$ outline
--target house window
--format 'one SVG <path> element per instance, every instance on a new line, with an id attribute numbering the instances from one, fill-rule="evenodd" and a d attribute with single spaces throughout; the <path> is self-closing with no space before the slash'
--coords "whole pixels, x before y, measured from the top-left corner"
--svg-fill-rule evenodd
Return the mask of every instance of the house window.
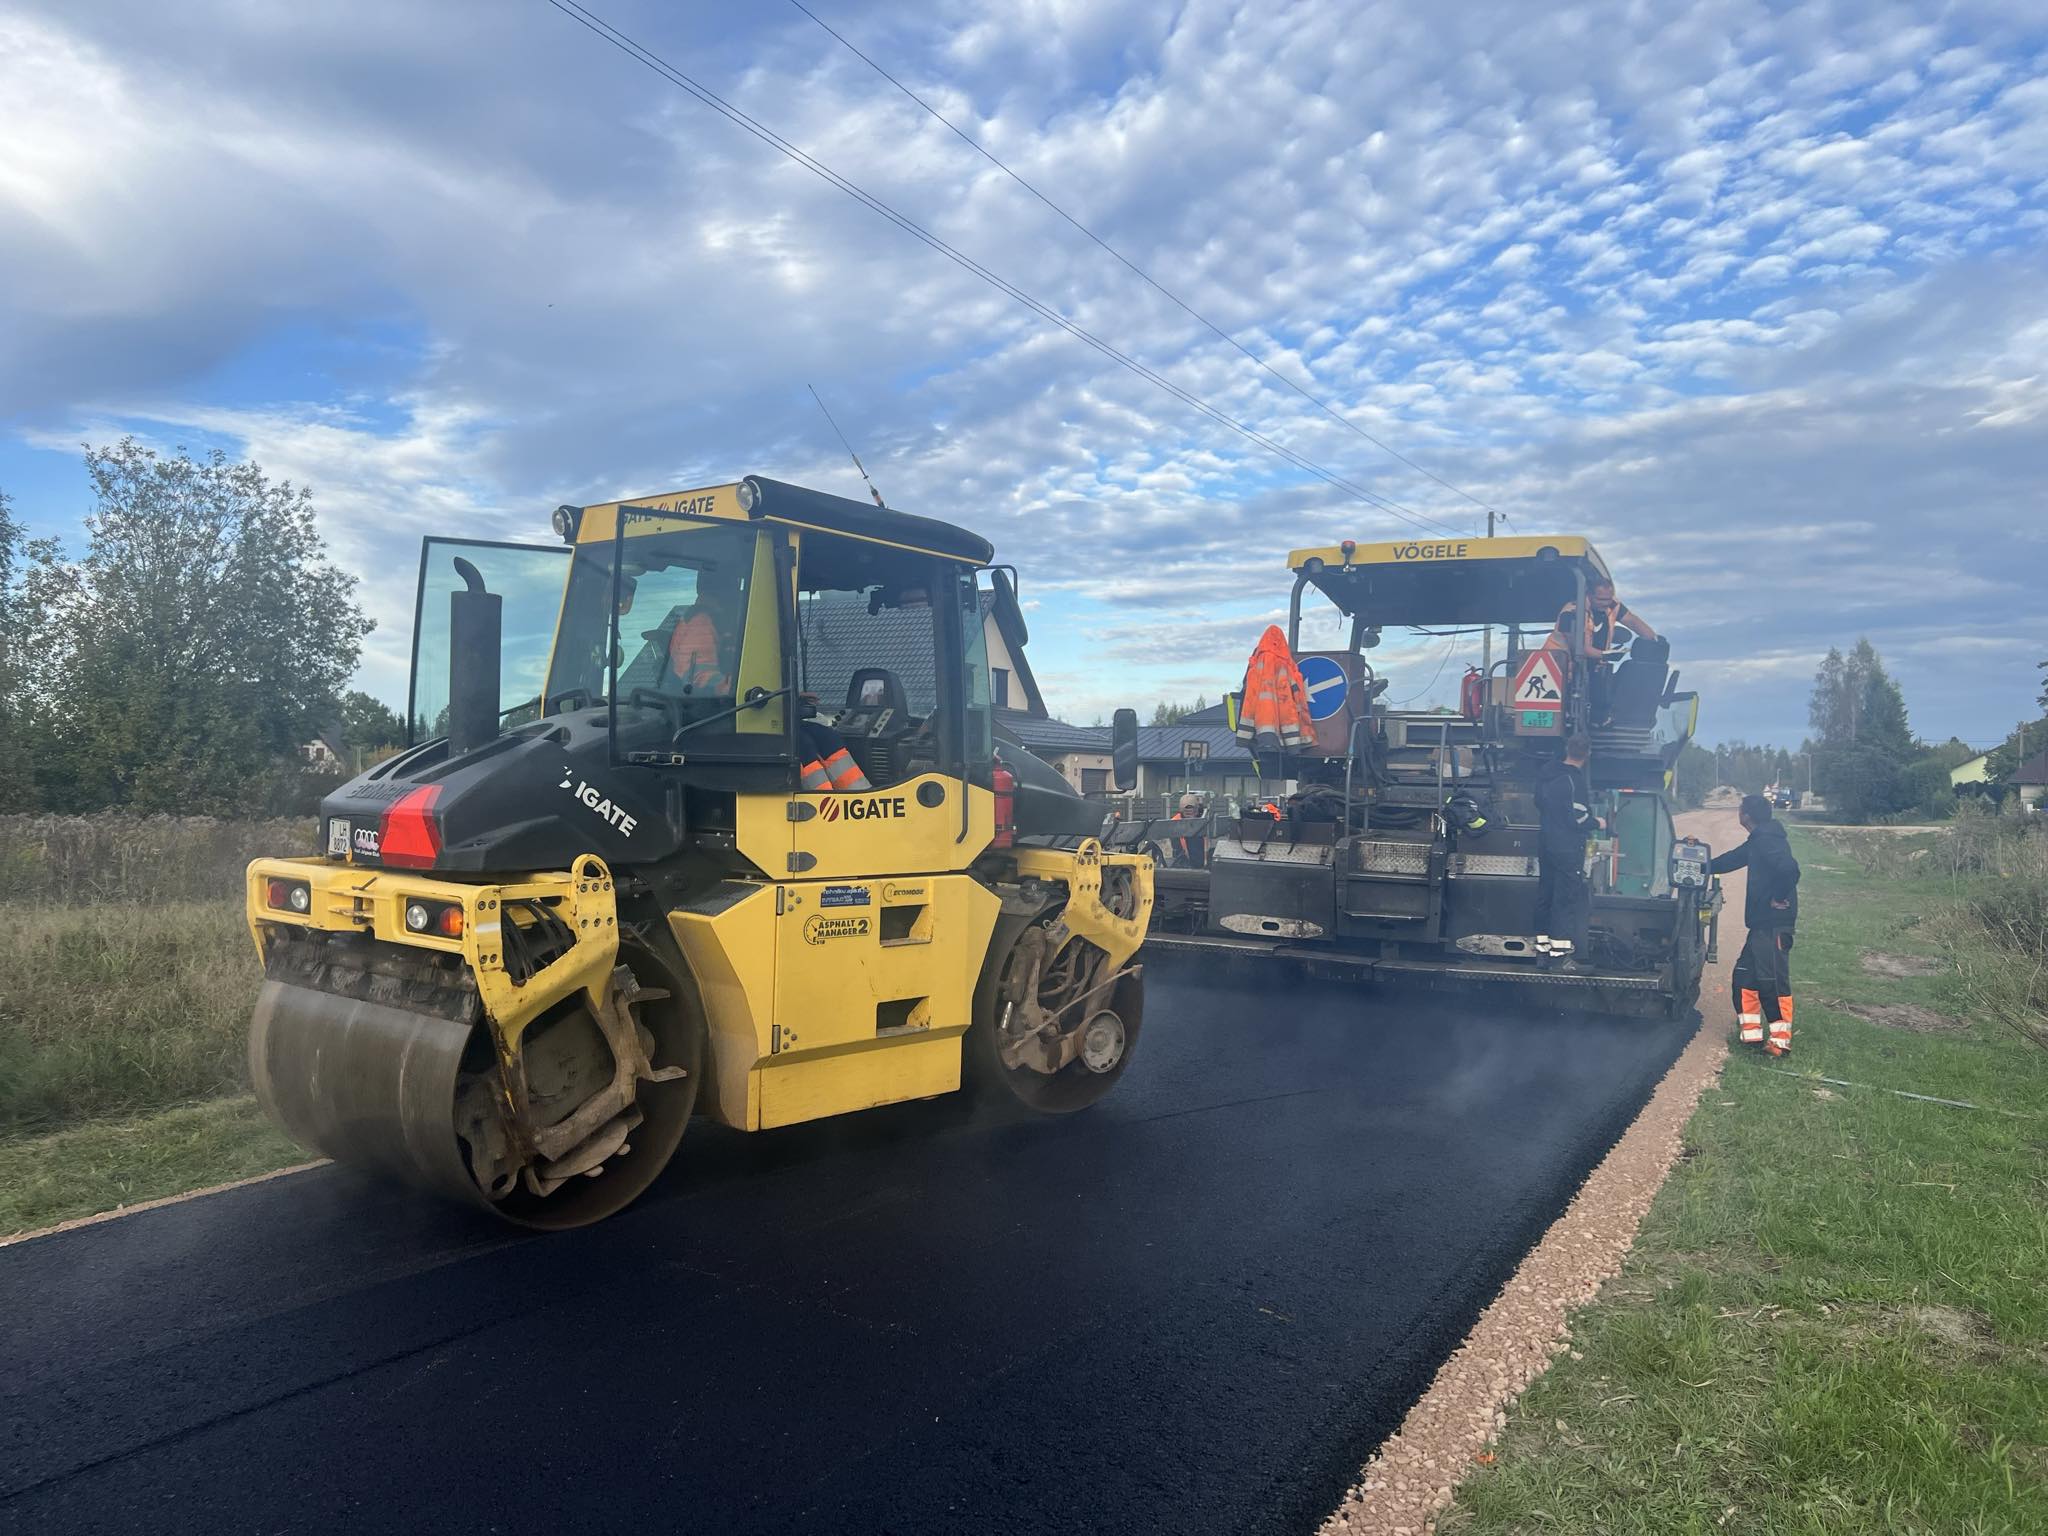
<path id="1" fill-rule="evenodd" d="M 991 682 L 993 703 L 998 707 L 1007 707 L 1009 703 L 1009 670 L 1001 668 L 991 668 Z"/>
<path id="2" fill-rule="evenodd" d="M 1081 789 L 1084 795 L 1108 794 L 1111 788 L 1111 770 L 1106 768 L 1082 768 L 1081 773 Z"/>
<path id="3" fill-rule="evenodd" d="M 1208 754 L 1208 742 L 1190 739 L 1183 742 L 1183 753 L 1184 759 L 1192 760 L 1197 759 L 1206 759 Z"/>

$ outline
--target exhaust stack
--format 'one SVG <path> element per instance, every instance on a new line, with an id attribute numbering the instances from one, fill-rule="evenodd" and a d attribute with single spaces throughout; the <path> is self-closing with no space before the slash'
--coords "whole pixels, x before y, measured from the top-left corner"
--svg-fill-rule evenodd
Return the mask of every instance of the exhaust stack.
<path id="1" fill-rule="evenodd" d="M 495 739 L 499 733 L 501 685 L 502 596 L 486 591 L 481 575 L 470 561 L 457 557 L 452 564 L 465 583 L 465 589 L 450 593 L 449 720 L 449 755 L 460 756 Z"/>

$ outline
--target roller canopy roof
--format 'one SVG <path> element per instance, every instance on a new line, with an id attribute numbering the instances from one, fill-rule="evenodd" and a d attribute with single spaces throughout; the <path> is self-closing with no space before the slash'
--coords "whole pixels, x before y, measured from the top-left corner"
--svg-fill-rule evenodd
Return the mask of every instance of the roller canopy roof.
<path id="1" fill-rule="evenodd" d="M 762 520 L 895 546 L 984 566 L 993 558 L 993 546 L 981 536 L 956 525 L 755 475 L 736 483 L 594 505 L 581 509 L 581 539 L 610 539 L 620 507 L 643 517 L 665 513 L 736 520 Z"/>
<path id="2" fill-rule="evenodd" d="M 1611 578 L 1603 559 L 1586 539 L 1561 536 L 1419 540 L 1295 550 L 1289 557 L 1290 568 L 1328 596 L 1346 615 L 1361 614 L 1368 624 L 1406 626 L 1476 623 L 1551 624 L 1575 595 L 1577 577 L 1582 574 L 1588 583 Z"/>
<path id="3" fill-rule="evenodd" d="M 993 546 L 981 536 L 950 523 L 880 507 L 866 501 L 845 498 L 757 476 L 747 478 L 758 490 L 754 516 L 905 546 L 980 565 L 993 559 Z"/>

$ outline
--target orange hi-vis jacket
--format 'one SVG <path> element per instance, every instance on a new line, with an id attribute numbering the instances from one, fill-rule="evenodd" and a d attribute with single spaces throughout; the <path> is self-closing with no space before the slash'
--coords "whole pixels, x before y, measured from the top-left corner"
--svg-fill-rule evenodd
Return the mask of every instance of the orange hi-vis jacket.
<path id="1" fill-rule="evenodd" d="M 1307 708 L 1305 683 L 1289 649 L 1284 633 L 1276 626 L 1269 626 L 1252 654 L 1246 675 L 1236 735 L 1251 745 L 1254 753 L 1304 750 L 1315 733 Z"/>
<path id="2" fill-rule="evenodd" d="M 699 611 L 692 613 L 678 622 L 670 637 L 670 663 L 678 678 L 694 692 L 721 693 L 729 690 L 729 684 L 720 668 L 719 659 L 720 639 L 710 614 Z"/>

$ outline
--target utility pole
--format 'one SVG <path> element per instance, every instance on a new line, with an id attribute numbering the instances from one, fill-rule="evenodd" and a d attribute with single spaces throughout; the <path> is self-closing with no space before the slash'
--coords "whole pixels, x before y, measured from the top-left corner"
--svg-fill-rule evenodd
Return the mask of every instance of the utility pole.
<path id="1" fill-rule="evenodd" d="M 1483 627 L 1481 672 L 1482 676 L 1482 702 L 1489 702 L 1491 659 L 1491 623 Z M 1495 512 L 1490 506 L 1487 510 L 1486 536 L 1490 539 L 1495 535 Z"/>

